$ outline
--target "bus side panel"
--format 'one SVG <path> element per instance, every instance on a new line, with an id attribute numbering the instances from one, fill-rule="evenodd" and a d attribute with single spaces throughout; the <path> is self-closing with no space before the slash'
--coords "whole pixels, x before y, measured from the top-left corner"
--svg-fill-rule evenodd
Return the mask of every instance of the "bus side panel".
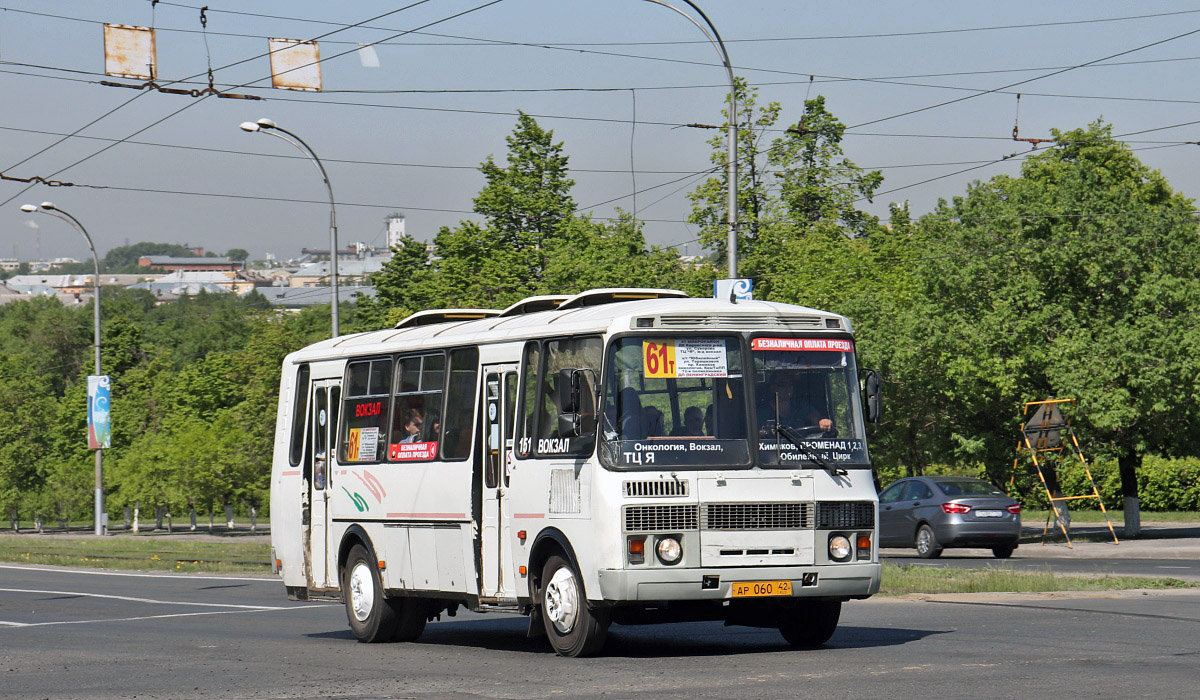
<path id="1" fill-rule="evenodd" d="M 301 509 L 302 494 L 304 487 L 300 466 L 292 467 L 289 460 L 293 408 L 295 404 L 296 381 L 298 366 L 285 359 L 281 375 L 278 407 L 273 450 L 270 490 L 271 543 L 274 555 L 283 564 L 280 573 L 286 586 L 305 586 Z"/>

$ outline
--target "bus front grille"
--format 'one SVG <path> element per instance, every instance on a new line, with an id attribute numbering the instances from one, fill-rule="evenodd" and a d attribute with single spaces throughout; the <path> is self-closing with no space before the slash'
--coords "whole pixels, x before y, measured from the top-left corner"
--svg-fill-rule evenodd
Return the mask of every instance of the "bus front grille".
<path id="1" fill-rule="evenodd" d="M 813 509 L 810 503 L 787 502 L 783 503 L 711 503 L 705 505 L 700 528 L 707 530 L 783 530 L 804 529 L 813 528 Z"/>
<path id="2" fill-rule="evenodd" d="M 685 497 L 689 494 L 688 480 L 674 480 L 656 479 L 658 480 L 624 481 L 624 496 L 629 497 Z"/>
<path id="3" fill-rule="evenodd" d="M 873 528 L 875 524 L 875 504 L 871 502 L 829 502 L 817 504 L 817 528 L 825 529 Z"/>
<path id="4" fill-rule="evenodd" d="M 626 506 L 624 510 L 624 530 L 631 533 L 652 532 L 674 532 L 698 529 L 698 507 L 694 504 Z"/>

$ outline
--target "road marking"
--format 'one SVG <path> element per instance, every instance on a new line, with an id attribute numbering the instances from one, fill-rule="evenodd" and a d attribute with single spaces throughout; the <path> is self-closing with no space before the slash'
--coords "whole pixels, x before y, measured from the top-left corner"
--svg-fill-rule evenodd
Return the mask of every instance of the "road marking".
<path id="1" fill-rule="evenodd" d="M 236 614 L 298 610 L 320 609 L 327 606 L 298 606 L 294 607 L 263 607 L 252 610 L 232 610 L 197 612 L 155 615 L 120 618 L 63 621 L 32 623 L 21 623 L 0 621 L 0 626 L 5 626 L 22 628 L 27 627 L 64 625 L 121 622 L 209 615 Z"/>
<path id="2" fill-rule="evenodd" d="M 1194 567 L 1189 566 L 1164 566 L 1160 565 L 1155 568 L 1164 569 L 1190 569 Z"/>
<path id="3" fill-rule="evenodd" d="M 270 606 L 250 605 L 172 601 L 104 594 L 65 591 L 30 589 L 0 588 L 0 592 L 27 593 L 101 598 L 153 604 L 230 608 L 258 610 L 264 610 L 281 609 L 277 606 Z"/>
<path id="4" fill-rule="evenodd" d="M 50 567 L 8 565 L 0 564 L 0 569 L 6 569 L 94 575 L 101 576 L 133 577 L 146 578 L 163 578 L 181 580 L 214 580 L 237 581 L 264 583 L 279 583 L 283 582 L 278 577 L 264 578 L 217 576 L 183 574 L 149 574 L 125 572 L 115 572 L 95 570 L 80 570 Z"/>

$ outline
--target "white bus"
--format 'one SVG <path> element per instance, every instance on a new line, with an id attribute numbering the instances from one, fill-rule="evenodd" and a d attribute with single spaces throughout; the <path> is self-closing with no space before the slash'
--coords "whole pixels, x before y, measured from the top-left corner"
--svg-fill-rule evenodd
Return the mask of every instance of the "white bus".
<path id="1" fill-rule="evenodd" d="M 352 633 L 364 643 L 417 639 L 427 622 L 459 608 L 528 614 L 530 635 L 545 635 L 560 656 L 588 655 L 600 650 L 610 625 L 708 620 L 779 629 L 787 642 L 801 647 L 824 644 L 837 626 L 842 601 L 867 598 L 880 588 L 876 492 L 865 439 L 865 421 L 878 415 L 878 374 L 858 374 L 851 323 L 843 316 L 786 304 L 689 298 L 673 290 L 602 289 L 576 295 L 529 298 L 503 311 L 464 309 L 420 312 L 391 329 L 328 339 L 291 354 L 284 360 L 271 481 L 272 560 L 293 600 L 344 600 Z"/>

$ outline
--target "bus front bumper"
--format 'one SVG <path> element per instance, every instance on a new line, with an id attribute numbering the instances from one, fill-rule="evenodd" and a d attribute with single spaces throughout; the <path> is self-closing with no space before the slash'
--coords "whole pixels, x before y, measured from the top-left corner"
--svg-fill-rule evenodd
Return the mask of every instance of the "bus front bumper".
<path id="1" fill-rule="evenodd" d="M 609 602 L 691 600 L 720 600 L 732 598 L 732 584 L 744 583 L 791 581 L 792 597 L 864 598 L 879 592 L 881 567 L 877 561 L 834 565 L 808 566 L 668 569 L 603 569 L 598 572 L 602 599 Z"/>

